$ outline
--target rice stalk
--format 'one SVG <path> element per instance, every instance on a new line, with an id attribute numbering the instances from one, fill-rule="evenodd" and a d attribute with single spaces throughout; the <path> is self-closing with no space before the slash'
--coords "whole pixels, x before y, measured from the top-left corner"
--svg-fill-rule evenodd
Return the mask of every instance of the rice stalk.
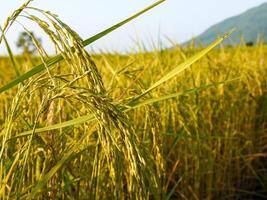
<path id="1" fill-rule="evenodd" d="M 128 122 L 126 115 L 116 107 L 107 93 L 100 74 L 96 66 L 89 55 L 83 48 L 82 40 L 72 29 L 58 19 L 56 15 L 40 10 L 35 9 L 35 11 L 41 12 L 48 21 L 48 22 L 26 11 L 24 16 L 37 24 L 50 38 L 57 50 L 65 59 L 74 80 L 74 81 L 64 79 L 64 84 L 54 77 L 53 71 L 47 67 L 46 63 L 44 62 L 49 79 L 44 79 L 45 74 L 30 80 L 30 84 L 21 87 L 23 92 L 28 94 L 23 94 L 17 95 L 14 111 L 10 113 L 10 119 L 14 119 L 14 113 L 18 112 L 20 104 L 24 101 L 21 97 L 29 98 L 36 96 L 36 93 L 46 93 L 41 99 L 41 105 L 39 110 L 36 115 L 30 139 L 27 142 L 27 147 L 23 159 L 22 170 L 18 184 L 17 197 L 21 195 L 22 183 L 25 177 L 26 168 L 31 150 L 36 127 L 47 107 L 47 124 L 52 126 L 56 119 L 56 99 L 63 99 L 67 97 L 68 101 L 75 100 L 85 106 L 88 112 L 93 114 L 97 120 L 98 125 L 97 140 L 100 149 L 98 153 L 104 155 L 99 162 L 107 162 L 108 169 L 101 170 L 97 176 L 107 174 L 111 179 L 107 186 L 114 192 L 110 193 L 117 198 L 131 198 L 144 197 L 148 195 L 143 178 L 142 178 L 150 166 L 146 162 L 140 150 L 137 139 Z M 59 161 L 54 157 L 60 153 L 56 141 L 59 139 L 55 131 L 49 131 L 44 137 L 44 141 L 48 148 L 47 153 L 51 168 Z M 3 140 L 2 155 L 6 145 L 6 141 L 10 138 L 13 120 L 7 120 L 8 127 L 4 131 L 5 139 Z M 77 87 L 82 81 L 86 83 L 86 87 L 83 92 Z M 42 49 L 34 41 L 41 58 L 45 59 L 45 55 L 42 55 Z M 93 191 L 92 195 L 99 198 L 98 191 L 101 190 L 97 188 Z M 49 185 L 54 188 L 57 181 L 56 179 L 52 179 Z M 47 195 L 54 198 L 58 193 L 55 191 Z M 151 174 L 149 183 L 153 185 L 154 176 Z M 115 187 L 120 184 L 124 189 Z M 54 97 L 60 92 L 61 97 Z M 97 180 L 101 177 L 93 177 Z M 147 156 L 148 159 L 152 156 Z"/>

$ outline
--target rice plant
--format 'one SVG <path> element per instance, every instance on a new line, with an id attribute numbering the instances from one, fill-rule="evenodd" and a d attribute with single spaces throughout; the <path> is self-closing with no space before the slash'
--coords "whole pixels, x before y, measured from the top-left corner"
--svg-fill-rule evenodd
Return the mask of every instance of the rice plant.
<path id="1" fill-rule="evenodd" d="M 265 125 L 266 113 L 265 46 L 259 43 L 256 47 L 214 48 L 230 35 L 232 31 L 219 38 L 206 48 L 178 48 L 160 51 L 129 54 L 125 56 L 117 54 L 109 54 L 89 55 L 84 47 L 101 38 L 165 1 L 161 0 L 129 18 L 88 39 L 84 40 L 55 14 L 30 6 L 31 1 L 28 1 L 10 15 L 3 26 L 0 41 L 4 43 L 8 51 L 8 58 L 0 58 L 1 65 L 0 80 L 0 136 L 1 140 L 0 153 L 0 199 L 209 199 L 264 198 L 266 194 L 266 146 Z M 5 35 L 13 23 L 19 23 L 32 40 L 38 52 L 38 56 L 32 57 L 14 56 Z M 20 17 L 38 25 L 43 32 L 49 37 L 55 48 L 56 56 L 50 58 L 46 51 L 26 26 L 19 21 Z"/>

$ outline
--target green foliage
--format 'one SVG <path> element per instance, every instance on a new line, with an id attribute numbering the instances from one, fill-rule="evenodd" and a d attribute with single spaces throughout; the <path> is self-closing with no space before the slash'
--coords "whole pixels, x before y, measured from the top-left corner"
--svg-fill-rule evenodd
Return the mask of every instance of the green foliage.
<path id="1" fill-rule="evenodd" d="M 262 42 L 267 40 L 267 2 L 257 7 L 251 9 L 241 14 L 227 19 L 221 22 L 210 27 L 210 28 L 200 35 L 195 37 L 196 41 L 202 44 L 206 46 L 216 39 L 217 36 L 223 34 L 232 28 L 236 28 L 236 32 L 232 34 L 231 39 L 223 41 L 225 45 L 237 45 L 241 43 L 251 43 L 255 44 L 258 42 Z M 189 42 L 186 43 L 189 44 Z"/>
<path id="2" fill-rule="evenodd" d="M 37 52 L 37 48 L 33 41 L 33 38 L 40 43 L 41 43 L 41 39 L 36 37 L 34 33 L 32 32 L 27 32 L 25 31 L 20 33 L 18 39 L 16 43 L 17 47 L 22 50 L 23 54 L 29 54 L 27 55 L 36 54 Z"/>

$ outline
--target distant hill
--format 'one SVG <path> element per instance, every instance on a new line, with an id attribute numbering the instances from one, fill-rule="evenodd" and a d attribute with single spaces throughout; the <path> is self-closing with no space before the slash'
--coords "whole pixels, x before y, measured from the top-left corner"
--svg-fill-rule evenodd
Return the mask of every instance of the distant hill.
<path id="1" fill-rule="evenodd" d="M 222 35 L 227 32 L 233 28 L 236 28 L 236 32 L 228 39 L 223 43 L 227 45 L 233 45 L 239 43 L 242 35 L 245 39 L 245 43 L 256 43 L 260 35 L 264 36 L 265 42 L 267 41 L 267 2 L 257 7 L 251 9 L 237 16 L 232 17 L 212 26 L 200 35 L 195 37 L 196 41 L 201 41 L 203 45 L 209 44 L 215 40 L 218 36 L 218 35 Z"/>

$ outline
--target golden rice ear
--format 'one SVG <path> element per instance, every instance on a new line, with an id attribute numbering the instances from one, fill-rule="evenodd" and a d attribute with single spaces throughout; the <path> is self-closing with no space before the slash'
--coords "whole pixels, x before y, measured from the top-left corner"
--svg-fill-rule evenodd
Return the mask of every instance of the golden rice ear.
<path id="1" fill-rule="evenodd" d="M 152 172 L 154 167 L 146 162 L 151 159 L 152 155 L 148 153 L 144 156 L 143 151 L 138 142 L 136 134 L 131 127 L 127 116 L 113 100 L 106 91 L 100 74 L 96 65 L 84 48 L 84 46 L 100 38 L 149 10 L 162 2 L 162 0 L 144 10 L 95 36 L 88 40 L 84 41 L 71 28 L 61 21 L 54 14 L 38 9 L 27 7 L 28 3 L 19 8 L 19 12 L 14 14 L 13 21 L 20 13 L 24 9 L 25 17 L 38 25 L 46 34 L 54 45 L 56 50 L 62 54 L 53 60 L 46 60 L 45 52 L 33 38 L 43 63 L 32 70 L 28 73 L 22 75 L 10 85 L 2 88 L 1 93 L 24 79 L 24 85 L 19 85 L 19 90 L 13 101 L 9 116 L 5 123 L 3 146 L 1 150 L 2 155 L 15 127 L 15 120 L 18 116 L 22 118 L 26 117 L 23 112 L 19 112 L 24 109 L 24 104 L 29 99 L 33 100 L 35 105 L 31 109 L 31 114 L 34 121 L 31 133 L 23 145 L 25 147 L 22 152 L 24 156 L 20 158 L 21 162 L 19 164 L 21 171 L 17 181 L 14 185 L 17 189 L 15 194 L 19 197 L 22 193 L 23 185 L 30 157 L 35 149 L 35 140 L 37 127 L 46 121 L 47 126 L 53 126 L 55 122 L 60 121 L 58 114 L 60 102 L 64 108 L 70 110 L 74 108 L 67 103 L 73 103 L 83 110 L 83 112 L 77 109 L 75 113 L 79 116 L 85 112 L 93 115 L 96 119 L 95 138 L 92 140 L 98 149 L 94 154 L 97 162 L 105 165 L 102 169 L 97 165 L 93 165 L 91 175 L 93 180 L 97 180 L 101 182 L 107 181 L 105 188 L 121 199 L 125 197 L 125 191 L 129 197 L 137 199 L 141 193 L 141 199 L 148 195 L 148 190 L 143 179 L 148 170 L 150 174 L 149 179 L 151 184 L 155 184 L 155 174 Z M 40 178 L 32 187 L 30 194 L 30 198 L 34 198 L 45 190 L 45 187 L 57 188 L 60 170 L 73 153 L 78 153 L 80 149 L 80 145 L 69 144 L 65 149 L 58 148 L 64 145 L 58 144 L 60 132 L 54 130 L 45 132 L 43 138 L 47 148 L 41 147 L 44 148 L 46 163 L 44 170 L 45 175 Z M 100 195 L 100 186 L 91 181 L 90 185 L 92 192 L 92 197 Z M 50 66 L 57 63 L 63 59 L 65 60 L 64 69 Z M 47 195 L 52 198 L 58 194 L 54 190 Z M 46 70 L 38 76 L 33 76 L 44 69 Z M 124 190 L 116 187 L 116 185 L 124 186 Z M 83 138 L 87 136 L 87 132 L 83 132 Z M 37 11 L 41 16 L 30 12 Z M 44 112 L 48 107 L 48 113 Z M 13 23 L 10 20 L 9 26 Z M 83 145 L 85 141 L 80 141 Z M 82 130 L 86 128 L 81 126 Z M 109 176 L 109 180 L 105 179 Z"/>
<path id="2" fill-rule="evenodd" d="M 3 37 L 5 33 L 9 28 L 10 27 L 11 27 L 16 20 L 24 9 L 34 0 L 29 0 L 27 1 L 23 4 L 22 3 L 21 7 L 16 10 L 9 16 L 5 22 L 3 27 L 2 30 L 1 36 L 0 39 L 0 44 L 2 41 Z"/>

